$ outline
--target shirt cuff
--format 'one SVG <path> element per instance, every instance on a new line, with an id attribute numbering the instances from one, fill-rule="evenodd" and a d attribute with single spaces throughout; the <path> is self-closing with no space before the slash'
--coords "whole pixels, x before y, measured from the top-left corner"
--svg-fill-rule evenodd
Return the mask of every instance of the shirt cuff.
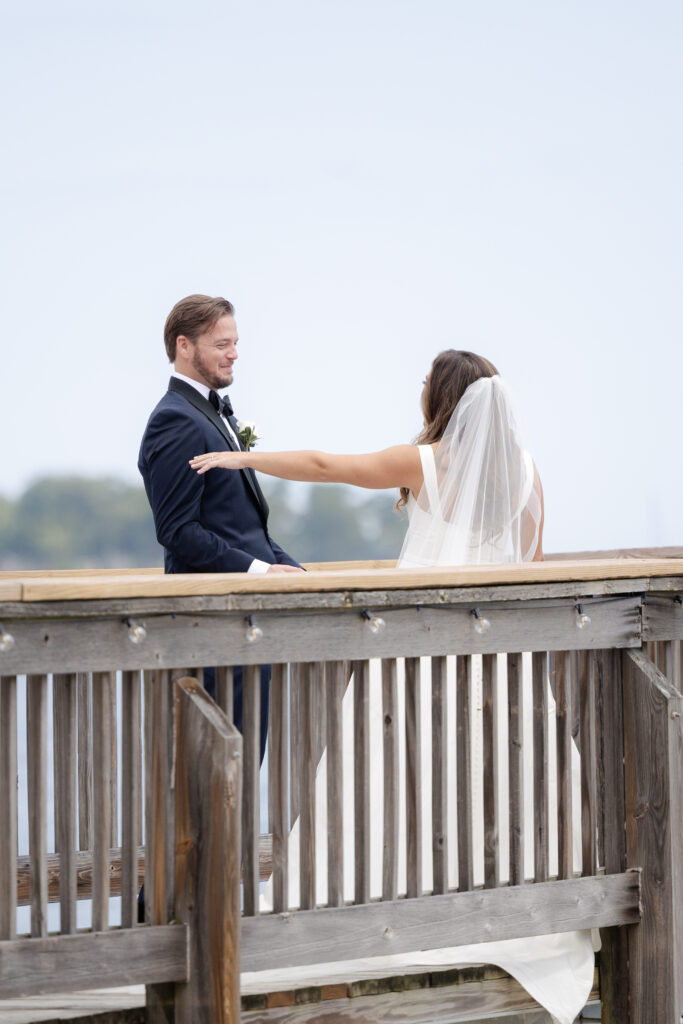
<path id="1" fill-rule="evenodd" d="M 266 574 L 271 566 L 267 563 L 259 559 L 254 559 L 249 567 L 247 571 L 250 574 Z"/>

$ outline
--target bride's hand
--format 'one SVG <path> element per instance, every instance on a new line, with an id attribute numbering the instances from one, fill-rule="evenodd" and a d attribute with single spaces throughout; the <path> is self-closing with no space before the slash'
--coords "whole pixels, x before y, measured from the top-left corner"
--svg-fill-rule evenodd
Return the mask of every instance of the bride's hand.
<path id="1" fill-rule="evenodd" d="M 192 469 L 196 470 L 199 475 L 205 474 L 209 470 L 215 468 L 238 469 L 243 468 L 246 464 L 244 457 L 247 454 L 243 452 L 226 451 L 224 452 L 213 452 L 195 456 L 189 463 Z"/>

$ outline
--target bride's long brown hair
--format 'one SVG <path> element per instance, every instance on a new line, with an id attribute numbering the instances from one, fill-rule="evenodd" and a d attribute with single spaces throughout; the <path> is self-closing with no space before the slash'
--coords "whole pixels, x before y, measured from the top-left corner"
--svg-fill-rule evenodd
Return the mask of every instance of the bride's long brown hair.
<path id="1" fill-rule="evenodd" d="M 440 353 L 434 360 L 426 380 L 422 396 L 422 406 L 425 424 L 422 430 L 415 439 L 414 443 L 418 445 L 432 444 L 439 441 L 443 436 L 456 406 L 469 386 L 480 378 L 494 376 L 499 372 L 490 361 L 472 352 L 448 349 Z M 402 508 L 406 505 L 409 493 L 408 488 L 401 488 L 396 508 Z"/>

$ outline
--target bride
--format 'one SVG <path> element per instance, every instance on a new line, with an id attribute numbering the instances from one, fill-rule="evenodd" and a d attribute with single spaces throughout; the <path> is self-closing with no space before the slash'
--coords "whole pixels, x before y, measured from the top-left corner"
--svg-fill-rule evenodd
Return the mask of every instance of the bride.
<path id="1" fill-rule="evenodd" d="M 216 468 L 238 470 L 248 467 L 276 477 L 299 481 L 344 483 L 367 488 L 400 488 L 398 507 L 407 507 L 409 523 L 397 568 L 542 560 L 543 494 L 538 472 L 520 437 L 509 390 L 491 362 L 471 352 L 448 350 L 437 355 L 425 379 L 421 399 L 424 426 L 415 442 L 363 455 L 334 455 L 317 451 L 267 452 L 215 452 L 196 456 L 189 465 L 201 475 Z M 496 963 L 515 977 L 562 1024 L 571 1024 L 585 1004 L 593 982 L 593 951 L 589 932 L 577 932 L 427 951 L 407 957 L 381 957 L 373 961 L 385 975 L 409 968 L 418 970 L 476 963 Z M 356 977 L 364 965 L 354 963 Z"/>

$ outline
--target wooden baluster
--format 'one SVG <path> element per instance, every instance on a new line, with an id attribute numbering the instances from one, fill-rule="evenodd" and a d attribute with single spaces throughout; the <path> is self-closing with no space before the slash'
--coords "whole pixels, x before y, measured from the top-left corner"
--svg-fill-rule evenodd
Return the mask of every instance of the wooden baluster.
<path id="1" fill-rule="evenodd" d="M 225 713 L 231 723 L 234 721 L 234 670 L 232 666 L 221 666 L 216 669 L 216 701 L 218 705 Z"/>
<path id="2" fill-rule="evenodd" d="M 127 671 L 122 674 L 122 852 L 121 879 L 121 923 L 124 928 L 133 927 L 137 922 L 138 861 L 137 847 L 139 842 L 138 827 L 138 815 L 140 784 L 139 742 L 140 730 L 140 671 Z"/>
<path id="3" fill-rule="evenodd" d="M 316 858 L 315 835 L 316 810 L 315 787 L 316 764 L 314 760 L 314 754 L 316 726 L 314 721 L 315 709 L 317 702 L 314 692 L 317 674 L 313 663 L 303 663 L 300 667 L 300 716 L 301 728 L 300 739 L 301 747 L 299 787 L 300 825 L 300 867 L 299 884 L 301 909 L 314 909 L 316 902 Z"/>
<path id="4" fill-rule="evenodd" d="M 55 808 L 60 808 L 56 819 L 59 823 L 59 834 L 56 846 L 60 853 L 60 926 L 62 934 L 74 934 L 76 930 L 77 879 L 75 857 L 77 841 L 76 787 L 77 729 L 77 677 L 74 673 L 69 675 L 55 674 L 53 678 L 53 707 L 56 747 L 54 760 L 55 772 L 54 784 Z"/>
<path id="5" fill-rule="evenodd" d="M 27 680 L 27 751 L 31 912 L 31 937 L 40 938 L 47 936 L 47 909 L 48 897 L 47 860 L 47 772 L 48 758 L 47 735 L 48 728 L 47 713 L 47 675 L 28 675 Z"/>
<path id="6" fill-rule="evenodd" d="M 406 658 L 405 663 L 405 723 L 406 745 L 406 824 L 407 838 L 406 861 L 406 893 L 408 897 L 415 897 L 422 894 L 422 771 L 421 748 L 421 692 L 420 663 L 418 658 Z"/>
<path id="7" fill-rule="evenodd" d="M 582 850 L 582 875 L 587 876 L 597 875 L 597 757 L 596 734 L 595 656 L 593 652 L 581 651 L 579 655 L 579 665 L 578 686 L 580 697 L 581 723 L 580 734 L 581 778 L 581 820 Z"/>
<path id="8" fill-rule="evenodd" d="M 259 846 L 258 839 L 260 832 L 260 788 L 259 781 L 260 759 L 260 696 L 261 686 L 260 665 L 250 665 L 243 668 L 242 708 L 243 712 L 243 750 L 244 764 L 243 768 L 242 831 L 242 863 L 244 912 L 248 917 L 259 913 Z"/>
<path id="9" fill-rule="evenodd" d="M 273 909 L 277 914 L 284 911 L 289 907 L 288 888 L 288 714 L 287 684 L 288 666 L 284 664 L 274 664 L 272 670 L 269 712 L 270 717 L 269 738 L 269 817 L 272 840 Z"/>
<path id="10" fill-rule="evenodd" d="M 432 712 L 432 844 L 433 870 L 433 892 L 441 894 L 448 892 L 448 823 L 447 800 L 448 793 L 447 780 L 447 700 L 446 657 L 432 657 L 431 662 Z"/>
<path id="11" fill-rule="evenodd" d="M 77 677 L 78 702 L 78 806 L 79 850 L 92 850 L 92 742 L 91 697 L 92 688 L 91 675 L 87 673 L 79 673 Z"/>
<path id="12" fill-rule="evenodd" d="M 558 840 L 558 878 L 565 879 L 573 876 L 573 822 L 572 765 L 572 696 L 570 660 L 568 652 L 554 652 L 551 656 L 551 671 L 554 675 L 554 690 L 556 697 L 556 741 L 557 763 L 557 818 Z"/>
<path id="13" fill-rule="evenodd" d="M 92 711 L 93 733 L 93 875 L 92 926 L 94 931 L 103 931 L 109 928 L 109 861 L 111 814 L 111 738 L 112 734 L 111 711 L 111 685 L 113 672 L 93 673 Z M 147 892 L 148 899 L 152 893 Z"/>
<path id="14" fill-rule="evenodd" d="M 0 676 L 0 824 L 2 828 L 0 835 L 0 940 L 10 940 L 16 938 L 17 868 L 17 831 L 18 827 L 17 786 L 17 709 L 16 676 Z"/>
<path id="15" fill-rule="evenodd" d="M 500 881 L 499 845 L 498 768 L 497 713 L 497 702 L 495 698 L 494 675 L 496 654 L 483 654 L 482 659 L 482 718 L 483 740 L 483 771 L 484 775 L 483 794 L 484 826 L 484 887 L 489 888 L 498 886 Z"/>
<path id="16" fill-rule="evenodd" d="M 522 885 L 525 880 L 524 849 L 524 782 L 522 653 L 508 653 L 507 659 L 508 721 L 509 825 L 509 885 Z"/>
<path id="17" fill-rule="evenodd" d="M 109 720 L 111 725 L 110 754 L 111 763 L 109 775 L 110 795 L 110 811 L 109 844 L 110 848 L 119 847 L 118 834 L 118 763 L 117 740 L 117 694 L 116 673 L 112 672 L 109 679 L 108 688 L 108 698 L 110 705 Z"/>
<path id="18" fill-rule="evenodd" d="M 470 710 L 471 706 L 472 660 L 470 656 L 458 655 L 456 665 L 456 738 L 458 825 L 458 890 L 467 892 L 473 888 L 473 815 L 472 800 L 471 731 Z"/>
<path id="19" fill-rule="evenodd" d="M 549 862 L 548 802 L 548 699 L 547 656 L 546 652 L 533 652 L 532 658 L 533 724 L 534 808 L 534 881 L 544 881 L 548 880 Z"/>
<path id="20" fill-rule="evenodd" d="M 290 789 L 289 798 L 290 820 L 290 829 L 299 815 L 299 791 L 298 782 L 300 775 L 299 761 L 301 754 L 300 736 L 302 727 L 300 718 L 299 703 L 299 677 L 301 669 L 299 662 L 290 664 L 289 699 L 290 746 L 289 754 L 290 760 L 289 781 Z"/>
<path id="21" fill-rule="evenodd" d="M 385 901 L 398 899 L 399 824 L 399 728 L 398 705 L 397 666 L 396 659 L 383 659 L 382 664 L 383 747 L 383 792 L 384 796 L 383 817 L 383 888 L 382 897 Z"/>
<path id="22" fill-rule="evenodd" d="M 342 704 L 347 678 L 346 663 L 339 661 L 325 663 L 325 674 L 327 694 L 326 704 L 327 770 L 327 814 L 328 832 L 327 841 L 328 863 L 328 905 L 333 907 L 343 905 L 344 899 L 343 883 L 344 873 L 344 830 L 343 813 Z"/>
<path id="23" fill-rule="evenodd" d="M 370 897 L 370 719 L 369 696 L 369 662 L 356 660 L 353 664 L 354 692 L 354 851 L 355 903 L 369 903 Z"/>

